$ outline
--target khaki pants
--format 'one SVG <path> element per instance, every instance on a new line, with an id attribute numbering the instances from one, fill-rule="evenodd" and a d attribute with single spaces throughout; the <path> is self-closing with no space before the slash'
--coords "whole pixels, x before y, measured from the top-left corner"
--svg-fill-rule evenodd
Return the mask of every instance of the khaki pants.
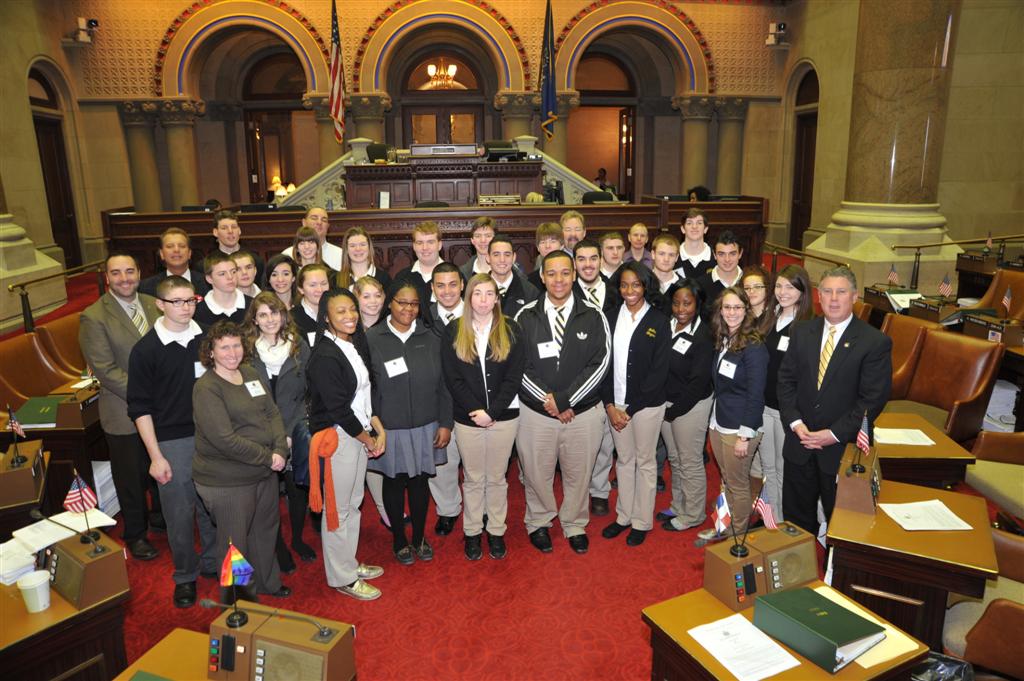
<path id="1" fill-rule="evenodd" d="M 615 448 L 610 421 L 606 419 L 601 442 L 597 455 L 589 487 L 589 494 L 593 498 L 609 499 L 611 487 L 609 476 L 613 462 L 613 456 Z"/>
<path id="2" fill-rule="evenodd" d="M 707 480 L 703 457 L 713 399 L 711 395 L 695 405 L 689 412 L 678 417 L 673 422 L 664 422 L 660 428 L 667 448 L 667 455 L 671 470 L 671 482 L 672 496 L 671 509 L 685 528 L 698 526 L 706 519 Z"/>
<path id="3" fill-rule="evenodd" d="M 636 412 L 623 430 L 618 432 L 612 429 L 612 436 L 618 456 L 616 467 L 618 494 L 616 505 L 617 523 L 644 531 L 652 529 L 655 503 L 657 470 L 656 451 L 660 430 L 665 411 L 665 404 L 655 407 L 649 407 Z"/>
<path id="4" fill-rule="evenodd" d="M 456 517 L 462 512 L 462 505 L 463 501 L 459 486 L 460 451 L 455 438 L 452 437 L 446 449 L 447 455 L 447 463 L 437 466 L 435 475 L 429 478 L 429 488 L 436 507 L 437 516 Z"/>
<path id="5" fill-rule="evenodd" d="M 596 406 L 576 415 L 572 422 L 566 424 L 525 407 L 520 411 L 520 426 L 515 440 L 524 476 L 526 503 L 525 523 L 527 532 L 532 532 L 542 527 L 551 527 L 556 514 L 560 521 L 563 533 L 567 538 L 585 533 L 585 528 L 589 521 L 588 490 L 606 419 L 603 408 Z M 563 491 L 562 506 L 558 508 L 553 488 L 556 463 L 560 467 Z"/>
<path id="6" fill-rule="evenodd" d="M 713 429 L 710 432 L 710 439 L 715 458 L 721 471 L 722 480 L 725 486 L 725 492 L 730 511 L 732 527 L 737 535 L 746 530 L 752 510 L 753 501 L 751 497 L 750 482 L 750 472 L 752 457 L 762 438 L 761 432 L 749 441 L 747 455 L 741 458 L 735 455 L 734 450 L 737 439 L 736 435 L 723 434 Z"/>
<path id="7" fill-rule="evenodd" d="M 338 448 L 330 459 L 335 497 L 340 526 L 334 531 L 328 531 L 326 505 L 323 513 L 321 534 L 327 583 L 332 587 L 346 586 L 356 581 L 358 564 L 356 553 L 359 541 L 361 517 L 360 505 L 364 496 L 364 484 L 367 478 L 367 455 L 364 445 L 336 426 L 339 441 Z M 397 522 L 402 524 L 402 519 L 398 517 Z"/>
<path id="8" fill-rule="evenodd" d="M 458 440 L 458 448 L 461 454 L 464 474 L 463 491 L 464 535 L 469 536 L 479 535 L 483 529 L 483 514 L 487 515 L 487 531 L 490 535 L 503 536 L 506 530 L 507 502 L 507 470 L 518 427 L 519 418 L 496 422 L 488 428 L 474 427 L 456 423 L 454 427 L 454 438 Z"/>

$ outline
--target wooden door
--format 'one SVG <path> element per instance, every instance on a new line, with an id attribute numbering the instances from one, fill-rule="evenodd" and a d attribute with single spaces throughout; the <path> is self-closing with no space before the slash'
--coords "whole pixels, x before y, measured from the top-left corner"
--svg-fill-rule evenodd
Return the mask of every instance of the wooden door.
<path id="1" fill-rule="evenodd" d="M 619 139 L 618 188 L 619 198 L 632 202 L 634 193 L 635 146 L 634 142 L 635 128 L 635 107 L 629 107 L 619 110 L 619 125 L 618 129 Z"/>
<path id="2" fill-rule="evenodd" d="M 470 105 L 466 106 L 413 106 L 403 107 L 403 139 L 406 145 L 414 143 L 425 144 L 448 144 L 471 143 L 479 144 L 483 142 L 483 107 Z"/>
<path id="3" fill-rule="evenodd" d="M 817 111 L 796 115 L 796 125 L 792 199 L 790 239 L 790 248 L 803 249 L 803 234 L 810 226 L 813 189 L 817 120 Z"/>
<path id="4" fill-rule="evenodd" d="M 33 117 L 54 242 L 64 251 L 65 268 L 72 268 L 82 264 L 72 189 L 68 169 L 61 119 L 42 116 Z"/>
<path id="5" fill-rule="evenodd" d="M 280 177 L 283 183 L 296 182 L 291 117 L 293 113 L 289 110 L 245 110 L 246 132 L 246 153 L 250 190 L 250 200 L 254 203 L 261 203 L 268 200 L 268 188 L 274 175 Z"/>

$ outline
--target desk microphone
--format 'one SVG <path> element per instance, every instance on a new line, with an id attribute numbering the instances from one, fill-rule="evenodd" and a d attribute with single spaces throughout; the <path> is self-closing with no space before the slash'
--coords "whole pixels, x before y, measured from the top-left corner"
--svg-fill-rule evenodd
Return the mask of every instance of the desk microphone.
<path id="1" fill-rule="evenodd" d="M 317 628 L 318 632 L 313 640 L 320 643 L 325 643 L 329 641 L 336 635 L 336 631 L 328 627 L 323 626 L 311 618 L 287 613 L 283 613 L 278 610 L 266 610 L 249 606 L 245 608 L 238 608 L 237 603 L 233 606 L 215 601 L 211 599 L 201 599 L 199 603 L 201 607 L 209 609 L 218 608 L 222 610 L 231 609 L 236 609 L 242 612 L 248 612 L 264 614 L 269 616 L 306 622 L 313 625 Z"/>
<path id="2" fill-rule="evenodd" d="M 96 557 L 108 551 L 108 548 L 101 545 L 87 532 L 81 532 L 73 528 L 44 515 L 37 509 L 32 509 L 29 514 L 35 520 L 46 520 L 65 529 L 73 532 L 80 537 L 81 543 L 92 543 L 93 549 L 87 554 L 91 557 Z"/>

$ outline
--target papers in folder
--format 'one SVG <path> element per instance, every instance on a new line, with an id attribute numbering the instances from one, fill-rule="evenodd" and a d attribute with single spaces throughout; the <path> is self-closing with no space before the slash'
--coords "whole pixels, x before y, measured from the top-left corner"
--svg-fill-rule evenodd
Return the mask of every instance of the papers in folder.
<path id="1" fill-rule="evenodd" d="M 921 430 L 915 429 L 881 428 L 877 426 L 874 430 L 875 441 L 880 444 L 927 446 L 935 445 L 935 442 L 926 435 Z"/>
<path id="2" fill-rule="evenodd" d="M 878 503 L 879 507 L 905 530 L 912 531 L 930 530 L 935 531 L 946 531 L 969 530 L 973 528 L 957 516 L 941 501 L 936 499 L 926 501 L 897 504 L 885 503 Z"/>
<path id="3" fill-rule="evenodd" d="M 735 614 L 720 620 L 695 627 L 687 632 L 732 674 L 742 681 L 758 681 L 799 665 L 799 661 L 769 636 L 757 628 L 741 614 Z"/>

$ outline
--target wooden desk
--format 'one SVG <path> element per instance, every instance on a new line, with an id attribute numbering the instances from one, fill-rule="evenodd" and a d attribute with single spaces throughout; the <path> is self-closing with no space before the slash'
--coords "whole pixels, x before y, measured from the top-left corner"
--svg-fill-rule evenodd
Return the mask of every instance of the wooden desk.
<path id="1" fill-rule="evenodd" d="M 30 524 L 31 520 L 29 514 L 32 509 L 40 509 L 43 514 L 48 516 L 53 514 L 61 506 L 64 497 L 57 498 L 47 494 L 48 488 L 47 484 L 50 456 L 49 451 L 43 451 L 42 474 L 43 478 L 38 497 L 28 501 L 12 504 L 7 504 L 0 498 L 0 538 L 0 542 L 5 542 L 12 538 L 13 531 Z"/>
<path id="2" fill-rule="evenodd" d="M 127 663 L 124 638 L 124 604 L 130 595 L 128 589 L 89 608 L 78 610 L 51 588 L 51 605 L 46 611 L 30 614 L 26 611 L 22 597 L 16 585 L 0 586 L 0 665 L 4 678 L 28 681 L 71 677 L 78 681 L 107 681 L 124 669 Z"/>
<path id="3" fill-rule="evenodd" d="M 45 449 L 51 453 L 46 496 L 55 499 L 63 500 L 69 489 L 76 469 L 95 492 L 96 487 L 91 465 L 92 461 L 109 461 L 107 442 L 98 419 L 83 428 L 32 429 L 27 431 L 28 439 L 42 439 Z M 6 449 L 12 443 L 11 432 L 6 429 L 7 416 L 4 412 L 0 417 L 0 448 Z"/>
<path id="4" fill-rule="evenodd" d="M 966 466 L 975 463 L 975 457 L 944 433 L 918 414 L 883 412 L 875 422 L 875 427 L 918 429 L 935 442 L 935 446 L 920 446 L 876 444 L 875 450 L 879 457 L 884 479 L 931 486 L 936 486 L 965 481 Z"/>
<path id="5" fill-rule="evenodd" d="M 130 681 L 136 673 L 142 671 L 176 681 L 198 681 L 206 678 L 207 673 L 209 638 L 208 634 L 180 628 L 176 628 L 115 678 L 115 681 Z"/>
<path id="6" fill-rule="evenodd" d="M 735 614 L 732 610 L 704 589 L 700 589 L 643 609 L 641 618 L 650 626 L 653 659 L 651 677 L 653 681 L 690 681 L 694 679 L 736 679 L 688 633 L 691 628 Z M 835 674 L 831 674 L 783 644 L 784 648 L 800 661 L 801 665 L 771 677 L 778 680 L 811 681 L 818 679 L 836 679 L 842 681 L 856 679 L 907 679 L 907 671 L 927 655 L 927 647 L 918 642 L 918 647 L 913 651 L 868 669 L 862 668 L 854 661 Z M 749 607 L 740 614 L 752 621 L 754 609 Z M 807 585 L 813 588 L 824 585 L 819 580 Z"/>
<path id="7" fill-rule="evenodd" d="M 983 498 L 884 480 L 877 500 L 881 503 L 901 503 L 939 499 L 954 513 L 972 527 L 970 531 L 905 531 L 879 508 L 873 517 L 836 508 L 829 524 L 827 543 L 832 546 L 833 586 L 837 589 L 927 644 L 935 650 L 940 650 L 947 596 L 950 591 L 979 598 L 983 595 L 986 580 L 996 578 L 998 570 L 986 504 Z"/>
<path id="8" fill-rule="evenodd" d="M 998 258 L 994 252 L 986 254 L 980 250 L 968 251 L 958 254 L 955 268 L 958 274 L 957 298 L 966 297 L 979 298 L 984 295 L 992 281 L 998 268 Z"/>

